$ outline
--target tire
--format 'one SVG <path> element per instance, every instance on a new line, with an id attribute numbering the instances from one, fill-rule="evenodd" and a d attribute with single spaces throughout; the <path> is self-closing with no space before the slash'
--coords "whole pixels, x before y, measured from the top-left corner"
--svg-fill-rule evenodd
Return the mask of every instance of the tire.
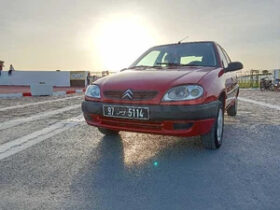
<path id="1" fill-rule="evenodd" d="M 270 92 L 271 91 L 274 91 L 274 85 L 272 83 L 269 87 Z"/>
<path id="2" fill-rule="evenodd" d="M 238 103 L 238 99 L 236 99 L 234 103 L 234 105 L 233 105 L 227 109 L 227 114 L 230 116 L 236 116 L 237 115 Z"/>
<path id="3" fill-rule="evenodd" d="M 201 140 L 203 145 L 206 149 L 214 150 L 220 148 L 220 147 L 222 144 L 223 137 L 224 123 L 224 115 L 223 106 L 221 102 L 218 106 L 218 110 L 214 125 L 212 127 L 209 133 L 206 134 L 201 136 Z"/>
<path id="4" fill-rule="evenodd" d="M 112 130 L 104 128 L 98 128 L 98 129 L 102 134 L 110 136 L 115 136 L 119 134 L 119 131 Z"/>

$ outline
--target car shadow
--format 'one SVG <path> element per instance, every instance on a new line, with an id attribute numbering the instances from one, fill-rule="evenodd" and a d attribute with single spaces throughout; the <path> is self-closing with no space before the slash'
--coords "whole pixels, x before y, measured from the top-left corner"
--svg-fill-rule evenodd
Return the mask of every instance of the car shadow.
<path id="1" fill-rule="evenodd" d="M 201 176 L 201 166 L 215 157 L 218 152 L 205 150 L 197 138 L 179 138 L 173 137 L 155 136 L 155 139 L 161 138 L 161 143 L 168 145 L 164 147 L 156 147 L 150 146 L 154 151 L 149 151 L 148 154 L 152 153 L 153 155 L 143 161 L 139 158 L 139 154 L 150 148 L 148 147 L 138 149 L 129 145 L 141 140 L 143 138 L 148 137 L 146 141 L 151 141 L 151 135 L 142 134 L 137 137 L 133 136 L 128 141 L 126 136 L 105 136 L 100 140 L 99 144 L 90 155 L 90 159 L 87 165 L 81 169 L 77 175 L 72 179 L 71 192 L 72 201 L 77 200 L 69 205 L 67 209 L 146 209 L 176 209 L 176 205 L 181 205 L 189 202 L 190 206 L 193 202 L 200 200 L 198 194 L 195 200 L 184 197 L 190 193 L 189 189 L 196 186 L 199 180 L 195 180 Z M 137 161 L 129 161 L 125 159 L 128 158 L 136 158 Z M 174 202 L 180 200 L 178 204 L 175 203 L 175 207 L 169 202 Z M 201 178 L 205 178 L 205 173 Z M 203 193 L 207 193 L 207 189 Z"/>

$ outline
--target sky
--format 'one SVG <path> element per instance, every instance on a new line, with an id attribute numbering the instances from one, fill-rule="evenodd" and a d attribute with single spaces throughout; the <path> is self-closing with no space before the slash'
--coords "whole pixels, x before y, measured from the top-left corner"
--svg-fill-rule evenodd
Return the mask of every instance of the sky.
<path id="1" fill-rule="evenodd" d="M 0 60 L 5 60 L 5 70 L 12 64 L 16 70 L 81 70 L 100 71 L 105 70 L 116 71 L 128 66 L 150 47 L 157 45 L 177 42 L 184 37 L 189 36 L 185 41 L 196 41 L 209 40 L 218 42 L 227 52 L 233 61 L 241 61 L 246 69 L 273 69 L 280 68 L 280 0 L 237 0 L 233 1 L 217 0 L 116 0 L 14 0 L 0 0 Z"/>

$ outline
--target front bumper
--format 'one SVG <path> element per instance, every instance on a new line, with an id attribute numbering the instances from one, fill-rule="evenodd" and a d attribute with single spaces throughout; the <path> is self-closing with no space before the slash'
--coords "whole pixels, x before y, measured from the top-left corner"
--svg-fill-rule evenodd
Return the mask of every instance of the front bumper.
<path id="1" fill-rule="evenodd" d="M 212 127 L 214 123 L 216 116 L 218 108 L 218 101 L 214 101 L 206 104 L 194 105 L 136 105 L 139 107 L 149 107 L 149 120 L 130 120 L 126 119 L 103 117 L 103 103 L 105 106 L 106 103 L 87 101 L 83 101 L 82 105 L 82 109 L 84 113 L 84 116 L 88 124 L 93 126 L 106 128 L 114 130 L 120 130 L 138 132 L 150 133 L 167 135 L 182 136 L 193 136 L 202 135 L 208 133 Z"/>

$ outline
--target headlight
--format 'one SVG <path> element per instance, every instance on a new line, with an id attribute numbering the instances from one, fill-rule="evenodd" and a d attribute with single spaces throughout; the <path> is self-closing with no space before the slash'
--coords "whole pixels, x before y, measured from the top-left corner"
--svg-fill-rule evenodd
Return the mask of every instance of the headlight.
<path id="1" fill-rule="evenodd" d="M 196 99 L 202 96 L 203 94 L 203 89 L 201 86 L 195 85 L 186 85 L 182 86 L 179 86 L 172 88 L 169 90 L 167 92 L 164 96 L 162 100 L 165 101 L 176 101 L 191 100 Z"/>
<path id="2" fill-rule="evenodd" d="M 98 98 L 100 98 L 100 90 L 99 86 L 95 85 L 89 85 L 87 88 L 85 95 L 89 97 Z"/>

